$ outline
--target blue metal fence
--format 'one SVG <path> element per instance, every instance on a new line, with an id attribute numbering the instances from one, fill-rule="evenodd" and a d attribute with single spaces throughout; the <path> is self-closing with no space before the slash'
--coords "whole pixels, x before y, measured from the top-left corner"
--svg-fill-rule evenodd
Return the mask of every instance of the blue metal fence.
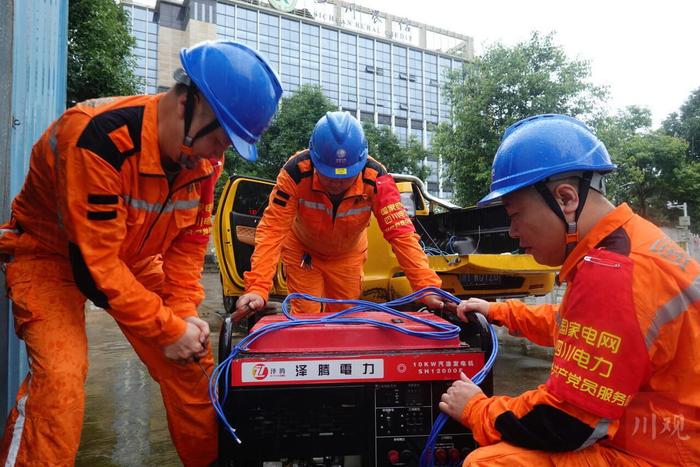
<path id="1" fill-rule="evenodd" d="M 65 109 L 66 88 L 68 0 L 12 0 L 12 58 L 11 119 L 5 119 L 11 122 L 9 154 L 0 154 L 0 158 L 9 158 L 9 172 L 0 174 L 2 185 L 9 190 L 9 198 L 13 197 L 20 189 L 28 169 L 31 147 L 41 133 Z M 0 430 L 4 429 L 4 422 L 8 410 L 12 407 L 17 388 L 26 371 L 26 355 L 22 344 L 17 339 L 14 332 L 10 307 L 3 295 L 0 316 Z M 6 206 L 1 206 L 0 221 L 4 221 L 10 216 Z M 9 70 L 9 65 L 0 67 Z"/>

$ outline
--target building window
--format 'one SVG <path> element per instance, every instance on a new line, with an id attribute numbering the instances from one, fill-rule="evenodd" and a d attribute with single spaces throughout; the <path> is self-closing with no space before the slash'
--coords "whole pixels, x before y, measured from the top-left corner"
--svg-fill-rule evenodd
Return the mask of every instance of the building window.
<path id="1" fill-rule="evenodd" d="M 278 74 L 280 69 L 279 62 L 279 51 L 280 53 L 279 40 L 280 31 L 279 28 L 279 16 L 271 15 L 264 13 L 260 13 L 259 20 L 259 51 Z"/>
<path id="2" fill-rule="evenodd" d="M 302 22 L 302 55 L 303 59 L 301 60 L 302 68 L 302 84 L 320 85 L 319 59 L 320 55 L 319 39 L 320 37 L 320 27 Z"/>
<path id="3" fill-rule="evenodd" d="M 375 87 L 374 78 L 374 40 L 360 37 L 358 39 L 358 52 L 359 68 L 366 71 L 372 69 L 372 73 L 362 73 L 359 77 L 359 90 L 361 101 L 360 110 L 374 113 L 374 91 Z"/>
<path id="4" fill-rule="evenodd" d="M 393 112 L 396 116 L 404 118 L 408 116 L 408 81 L 407 48 L 392 45 L 393 74 L 392 78 L 393 94 Z"/>
<path id="5" fill-rule="evenodd" d="M 282 18 L 282 34 L 281 41 L 282 45 L 281 56 L 281 78 L 284 91 L 292 93 L 298 89 L 300 85 L 300 40 L 299 36 L 300 28 L 300 22 L 292 20 L 286 18 Z"/>
<path id="6" fill-rule="evenodd" d="M 338 91 L 339 77 L 338 42 L 338 31 L 321 28 L 321 85 L 324 94 L 335 103 L 339 104 L 339 95 Z"/>
<path id="7" fill-rule="evenodd" d="M 398 137 L 399 142 L 402 146 L 406 146 L 408 141 L 408 137 L 407 128 L 396 126 L 394 130 L 394 134 Z"/>
<path id="8" fill-rule="evenodd" d="M 352 109 L 357 109 L 357 36 L 345 33 L 340 33 L 341 86 L 340 90 L 341 94 L 340 102 L 343 108 L 347 110 Z"/>
<path id="9" fill-rule="evenodd" d="M 160 92 L 157 87 L 157 72 L 158 42 L 159 25 L 156 21 L 153 10 L 132 5 L 125 4 L 124 7 L 130 17 L 130 25 L 131 33 L 135 39 L 135 44 L 133 49 L 133 53 L 136 60 L 136 66 L 133 73 L 141 80 L 141 92 L 149 94 L 153 94 Z M 168 87 L 172 83 L 167 83 Z"/>
<path id="10" fill-rule="evenodd" d="M 382 108 L 384 112 L 391 112 L 391 77 L 389 71 L 391 68 L 391 48 L 390 44 L 379 41 L 375 41 L 375 60 L 376 104 L 378 108 Z"/>
<path id="11" fill-rule="evenodd" d="M 444 57 L 440 57 L 438 63 L 438 71 L 440 103 L 440 110 L 439 115 L 440 121 L 450 121 L 451 108 L 450 104 L 444 93 L 444 84 L 448 81 L 451 68 L 451 59 Z"/>
<path id="12" fill-rule="evenodd" d="M 238 7 L 236 17 L 236 39 L 254 49 L 257 49 L 257 38 L 258 34 L 257 29 L 257 11 Z"/>
<path id="13" fill-rule="evenodd" d="M 438 121 L 438 65 L 437 56 L 426 53 L 424 55 L 424 81 L 426 85 L 424 89 L 425 115 L 426 120 L 434 123 Z"/>
<path id="14" fill-rule="evenodd" d="M 410 114 L 411 118 L 421 120 L 423 119 L 423 91 L 422 87 L 423 79 L 420 79 L 423 75 L 422 55 L 421 51 L 411 49 L 409 52 L 409 90 L 410 100 L 409 98 Z"/>
<path id="15" fill-rule="evenodd" d="M 217 38 L 222 39 L 235 40 L 235 6 L 233 5 L 222 3 L 217 3 L 216 10 Z"/>
<path id="16" fill-rule="evenodd" d="M 414 123 L 412 120 L 411 137 L 411 138 L 422 145 L 422 138 L 423 134 L 422 133 L 422 129 L 416 128 L 414 127 Z"/>

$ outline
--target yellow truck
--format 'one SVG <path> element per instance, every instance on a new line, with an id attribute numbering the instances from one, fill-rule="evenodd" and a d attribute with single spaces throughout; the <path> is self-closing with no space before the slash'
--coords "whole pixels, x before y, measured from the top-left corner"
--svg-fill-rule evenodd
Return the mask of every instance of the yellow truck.
<path id="1" fill-rule="evenodd" d="M 406 175 L 393 175 L 401 194 L 402 202 L 414 224 L 429 259 L 430 265 L 442 279 L 444 289 L 459 297 L 479 297 L 488 299 L 542 295 L 552 290 L 556 270 L 539 264 L 529 255 L 519 253 L 517 242 L 508 236 L 509 220 L 503 206 L 463 208 L 430 195 L 420 179 Z M 227 312 L 233 312 L 238 297 L 244 293 L 243 273 L 250 269 L 250 260 L 255 244 L 255 231 L 274 185 L 274 181 L 244 176 L 234 176 L 226 183 L 219 201 L 214 224 L 215 245 L 222 281 L 224 306 Z M 368 259 L 364 268 L 362 299 L 378 302 L 383 302 L 407 295 L 412 291 L 389 244 L 385 240 L 373 216 L 368 231 Z M 287 295 L 284 268 L 279 264 L 270 295 L 271 300 L 282 299 Z"/>

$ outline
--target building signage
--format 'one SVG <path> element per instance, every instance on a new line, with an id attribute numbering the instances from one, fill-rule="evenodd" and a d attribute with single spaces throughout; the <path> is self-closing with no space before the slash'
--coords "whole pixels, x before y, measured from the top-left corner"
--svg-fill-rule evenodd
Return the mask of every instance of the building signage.
<path id="1" fill-rule="evenodd" d="M 288 12 L 292 12 L 296 8 L 297 4 L 297 0 L 269 0 L 271 6 L 276 9 L 281 11 Z"/>
<path id="2" fill-rule="evenodd" d="M 306 10 L 318 22 L 332 25 L 366 34 L 387 38 L 397 41 L 409 43 L 418 46 L 418 29 L 410 25 L 406 19 L 398 18 L 392 20 L 391 34 L 387 34 L 387 21 L 386 14 L 375 9 L 368 13 L 357 8 L 355 4 L 346 4 L 337 9 L 335 4 L 329 0 L 298 0 L 295 7 L 299 10 Z"/>

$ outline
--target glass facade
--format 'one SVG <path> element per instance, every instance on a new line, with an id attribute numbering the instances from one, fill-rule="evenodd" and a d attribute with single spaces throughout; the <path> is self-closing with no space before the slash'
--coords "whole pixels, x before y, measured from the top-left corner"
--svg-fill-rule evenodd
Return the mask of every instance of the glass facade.
<path id="1" fill-rule="evenodd" d="M 129 14 L 131 34 L 134 36 L 136 43 L 133 51 L 136 59 L 136 67 L 134 71 L 137 77 L 141 78 L 142 84 L 142 93 L 151 94 L 157 93 L 157 85 L 158 35 L 159 27 L 153 10 L 132 5 L 125 5 L 124 7 Z"/>
<path id="2" fill-rule="evenodd" d="M 376 92 L 376 110 L 379 116 L 391 116 L 391 101 L 392 97 L 391 84 L 391 44 L 379 41 L 375 41 L 375 70 Z"/>
<path id="3" fill-rule="evenodd" d="M 292 93 L 304 84 L 319 85 L 327 97 L 362 120 L 390 127 L 403 145 L 413 138 L 430 151 L 432 138 L 439 122 L 449 121 L 450 109 L 443 92 L 443 86 L 449 72 L 462 66 L 463 61 L 454 57 L 414 47 L 410 44 L 390 42 L 384 39 L 291 16 L 249 6 L 221 2 L 217 2 L 214 14 L 218 38 L 238 40 L 260 51 L 279 75 L 285 93 Z M 131 13 L 133 33 L 138 43 L 135 50 L 138 61 L 137 74 L 147 82 L 144 92 L 156 92 L 158 25 L 154 20 L 154 11 L 126 3 L 125 8 Z M 439 161 L 431 157 L 425 161 L 432 171 L 428 181 L 432 192 L 444 196 L 450 195 L 450 187 L 441 178 Z"/>
<path id="4" fill-rule="evenodd" d="M 302 84 L 320 85 L 320 47 L 319 43 L 320 35 L 320 26 L 302 23 L 301 34 L 301 60 Z"/>
<path id="5" fill-rule="evenodd" d="M 394 101 L 392 109 L 395 116 L 400 117 L 405 120 L 408 115 L 408 80 L 407 49 L 400 46 L 392 46 L 393 70 L 392 74 L 393 96 Z M 407 127 L 404 123 L 403 127 Z"/>
<path id="6" fill-rule="evenodd" d="M 280 17 L 264 13 L 259 13 L 259 31 L 258 40 L 259 42 L 258 49 L 262 55 L 266 57 L 271 66 L 276 70 L 279 70 L 280 58 Z"/>
<path id="7" fill-rule="evenodd" d="M 359 91 L 359 107 L 362 112 L 374 112 L 375 108 L 374 81 L 375 72 L 376 72 L 374 57 L 374 40 L 363 37 L 358 37 L 358 57 Z"/>
<path id="8" fill-rule="evenodd" d="M 357 86 L 357 35 L 340 32 L 340 105 L 345 109 L 351 112 L 356 112 L 358 107 Z"/>
<path id="9" fill-rule="evenodd" d="M 235 13 L 236 7 L 230 4 L 218 3 L 216 12 L 217 22 L 217 34 L 219 38 L 226 39 L 235 40 Z"/>
<path id="10" fill-rule="evenodd" d="M 236 23 L 236 32 L 235 36 L 237 40 L 251 47 L 256 49 L 258 48 L 257 41 L 258 36 L 257 19 L 257 11 L 244 8 L 237 8 L 235 25 Z"/>
<path id="11" fill-rule="evenodd" d="M 282 81 L 282 85 L 285 93 L 292 93 L 297 90 L 300 84 L 300 22 L 286 18 L 282 18 L 281 37 L 281 69 L 280 77 Z"/>
<path id="12" fill-rule="evenodd" d="M 339 84 L 338 31 L 322 28 L 321 33 L 321 85 L 325 95 L 334 102 L 339 102 Z"/>

